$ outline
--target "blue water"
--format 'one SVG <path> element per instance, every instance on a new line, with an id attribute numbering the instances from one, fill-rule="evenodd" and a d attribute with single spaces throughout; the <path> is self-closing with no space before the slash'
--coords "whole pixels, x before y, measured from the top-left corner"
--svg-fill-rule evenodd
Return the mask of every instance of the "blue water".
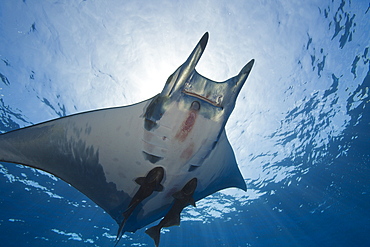
<path id="1" fill-rule="evenodd" d="M 62 116 L 93 109 L 136 103 L 160 92 L 167 78 L 184 60 L 204 32 L 210 32 L 210 40 L 198 67 L 200 73 L 214 80 L 223 80 L 235 75 L 247 61 L 254 58 L 256 63 L 238 99 L 236 107 L 227 125 L 227 132 L 248 188 L 247 193 L 234 189 L 218 192 L 198 202 L 196 208 L 188 207 L 183 211 L 181 226 L 167 228 L 162 234 L 160 246 L 370 246 L 370 113 L 369 109 L 370 65 L 370 1 L 275 1 L 237 1 L 227 4 L 222 1 L 203 2 L 147 1 L 128 2 L 118 1 L 58 1 L 2 0 L 0 6 L 0 131 L 4 132 Z M 105 212 L 71 186 L 46 173 L 19 165 L 0 163 L 0 241 L 2 246 L 113 246 L 117 225 Z M 155 246 L 142 228 L 135 233 L 126 233 L 120 243 L 123 246 Z"/>

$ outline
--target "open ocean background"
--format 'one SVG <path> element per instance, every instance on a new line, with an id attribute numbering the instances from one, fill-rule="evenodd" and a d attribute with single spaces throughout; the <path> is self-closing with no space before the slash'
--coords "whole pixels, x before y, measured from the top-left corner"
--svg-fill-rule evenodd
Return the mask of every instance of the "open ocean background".
<path id="1" fill-rule="evenodd" d="M 236 75 L 251 58 L 256 59 L 255 65 L 238 98 L 236 107 L 227 124 L 227 132 L 248 188 L 247 192 L 235 189 L 224 190 L 199 201 L 196 208 L 188 207 L 183 211 L 181 226 L 167 228 L 161 236 L 161 246 L 370 246 L 370 31 L 370 2 L 358 0 L 325 0 L 297 1 L 287 0 L 204 1 L 42 0 L 0 0 L 0 131 L 4 132 L 63 116 L 94 109 L 133 104 L 149 98 L 161 91 L 168 76 L 183 63 L 206 30 L 211 34 L 208 45 L 197 67 L 199 73 L 213 80 L 221 81 Z M 118 226 L 112 218 L 82 194 L 66 183 L 44 172 L 19 165 L 0 163 L 0 246 L 113 246 Z M 126 233 L 119 246 L 154 246 L 152 239 L 144 233 L 145 228 L 134 233 Z"/>

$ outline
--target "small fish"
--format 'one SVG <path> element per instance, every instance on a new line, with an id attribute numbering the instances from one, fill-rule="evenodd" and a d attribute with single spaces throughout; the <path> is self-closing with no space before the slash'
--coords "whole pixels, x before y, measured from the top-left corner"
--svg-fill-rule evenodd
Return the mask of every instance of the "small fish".
<path id="1" fill-rule="evenodd" d="M 193 195 L 197 186 L 197 178 L 193 178 L 179 191 L 173 194 L 173 198 L 175 199 L 174 203 L 170 210 L 160 222 L 159 224 L 150 228 L 145 231 L 154 241 L 156 246 L 157 247 L 159 246 L 160 236 L 160 230 L 164 227 L 168 227 L 176 225 L 180 225 L 180 214 L 185 207 L 189 205 L 196 206 L 194 201 Z"/>
<path id="2" fill-rule="evenodd" d="M 149 171 L 146 177 L 139 177 L 134 180 L 140 186 L 138 190 L 132 199 L 129 205 L 127 210 L 123 213 L 124 219 L 121 223 L 119 227 L 116 239 L 116 246 L 121 238 L 123 234 L 123 229 L 125 224 L 127 220 L 138 205 L 145 199 L 151 195 L 155 191 L 159 191 L 157 192 L 163 191 L 164 187 L 160 183 L 162 182 L 164 175 L 164 169 L 161 167 L 156 167 Z"/>

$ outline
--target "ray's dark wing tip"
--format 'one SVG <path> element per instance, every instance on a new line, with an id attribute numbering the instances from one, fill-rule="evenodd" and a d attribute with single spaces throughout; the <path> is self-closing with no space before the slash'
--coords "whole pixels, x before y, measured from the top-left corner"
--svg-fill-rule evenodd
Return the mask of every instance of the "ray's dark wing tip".
<path id="1" fill-rule="evenodd" d="M 253 59 L 247 63 L 243 68 L 241 72 L 241 74 L 249 74 L 254 64 L 255 60 Z"/>
<path id="2" fill-rule="evenodd" d="M 199 42 L 200 45 L 202 50 L 204 50 L 207 44 L 209 38 L 209 34 L 207 31 L 202 37 L 200 41 Z"/>

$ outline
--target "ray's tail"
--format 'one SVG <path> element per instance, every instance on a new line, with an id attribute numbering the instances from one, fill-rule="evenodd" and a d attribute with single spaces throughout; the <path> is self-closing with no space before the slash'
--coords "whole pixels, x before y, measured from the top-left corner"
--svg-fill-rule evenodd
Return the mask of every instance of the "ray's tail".
<path id="1" fill-rule="evenodd" d="M 146 230 L 145 233 L 149 235 L 154 241 L 155 242 L 155 246 L 158 247 L 159 245 L 160 237 L 160 233 L 161 227 L 159 225 L 155 225 L 157 226 L 154 226 Z"/>

